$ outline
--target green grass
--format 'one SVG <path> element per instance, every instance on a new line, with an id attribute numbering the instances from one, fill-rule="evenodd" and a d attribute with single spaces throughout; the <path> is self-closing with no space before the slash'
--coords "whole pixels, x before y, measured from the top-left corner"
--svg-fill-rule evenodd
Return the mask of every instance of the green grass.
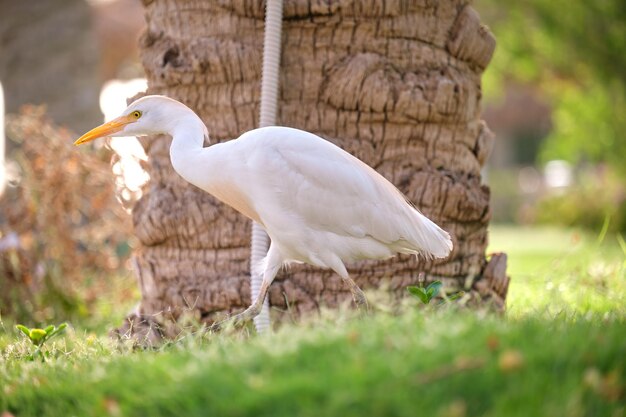
<path id="1" fill-rule="evenodd" d="M 95 335 L 78 328 L 50 343 L 50 357 L 46 363 L 28 361 L 29 345 L 7 323 L 0 333 L 0 415 L 5 410 L 16 416 L 417 416 L 621 416 L 625 415 L 626 335 L 624 300 L 624 254 L 614 236 L 607 236 L 600 245 L 594 237 L 562 230 L 497 228 L 493 229 L 490 250 L 507 250 L 510 258 L 510 313 L 503 317 L 448 308 L 417 308 L 417 300 L 407 299 L 401 315 L 389 314 L 383 307 L 367 318 L 360 318 L 348 311 L 326 311 L 310 321 L 284 326 L 272 335 L 252 336 L 242 333 L 201 336 L 188 334 L 160 349 L 141 351 L 110 341 L 103 332 Z"/>
<path id="2" fill-rule="evenodd" d="M 552 316 L 562 313 L 598 313 L 623 317 L 626 313 L 626 247 L 620 247 L 620 239 L 615 233 L 600 237 L 586 234 L 577 230 L 567 230 L 555 228 L 537 228 L 503 227 L 492 227 L 488 252 L 497 252 L 502 251 L 508 254 L 508 274 L 512 277 L 507 304 L 509 318 L 523 316 L 534 313 L 548 313 Z"/>

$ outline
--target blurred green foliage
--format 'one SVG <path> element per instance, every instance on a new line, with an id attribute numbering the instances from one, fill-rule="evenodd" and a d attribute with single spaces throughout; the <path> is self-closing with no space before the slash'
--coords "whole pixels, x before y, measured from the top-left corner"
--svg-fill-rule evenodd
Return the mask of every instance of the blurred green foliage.
<path id="1" fill-rule="evenodd" d="M 573 1 L 565 0 L 531 0 L 503 3 L 496 0 L 476 0 L 474 6 L 495 35 L 498 43 L 493 60 L 485 73 L 483 85 L 487 102 L 497 100 L 508 81 L 536 86 L 545 93 L 553 108 L 553 129 L 543 146 L 540 155 L 541 160 L 565 159 L 571 162 L 607 162 L 617 170 L 621 176 L 626 176 L 626 142 L 623 137 L 626 130 L 626 2 L 622 0 Z"/>
<path id="2" fill-rule="evenodd" d="M 582 227 L 600 232 L 604 228 L 612 232 L 626 232 L 626 194 L 620 177 L 612 170 L 598 168 L 582 170 L 578 173 L 575 183 L 569 189 L 545 194 L 539 199 L 533 207 L 533 217 L 536 222 L 569 226 Z"/>
<path id="3" fill-rule="evenodd" d="M 519 185 L 520 169 L 493 169 L 489 172 L 488 181 L 493 192 L 491 202 L 492 218 L 495 223 L 515 223 L 523 225 L 546 224 L 583 228 L 598 234 L 605 226 L 608 232 L 626 233 L 626 189 L 623 176 L 605 164 L 593 165 L 583 165 L 573 172 L 572 184 L 567 187 L 548 188 L 544 186 L 531 193 L 524 193 Z"/>

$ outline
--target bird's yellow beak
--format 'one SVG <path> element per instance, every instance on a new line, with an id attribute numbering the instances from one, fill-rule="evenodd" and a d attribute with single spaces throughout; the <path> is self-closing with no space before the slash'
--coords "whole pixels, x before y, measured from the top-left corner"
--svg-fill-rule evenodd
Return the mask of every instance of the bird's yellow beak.
<path id="1" fill-rule="evenodd" d="M 121 130 L 128 124 L 136 121 L 137 119 L 132 117 L 131 115 L 125 115 L 127 116 L 122 116 L 95 128 L 86 133 L 74 142 L 74 145 L 78 145 L 92 141 L 99 138 L 108 136 Z"/>

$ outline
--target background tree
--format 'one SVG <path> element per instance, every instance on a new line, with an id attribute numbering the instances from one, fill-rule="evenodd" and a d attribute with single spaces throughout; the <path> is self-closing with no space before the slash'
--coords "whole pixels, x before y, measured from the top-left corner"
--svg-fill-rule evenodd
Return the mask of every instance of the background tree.
<path id="1" fill-rule="evenodd" d="M 586 162 L 607 162 L 624 177 L 626 170 L 623 160 L 626 156 L 626 142 L 622 138 L 626 125 L 626 56 L 623 52 L 626 48 L 626 3 L 619 0 L 606 0 L 594 2 L 571 2 L 564 0 L 533 0 L 515 3 L 503 8 L 500 2 L 489 0 L 478 0 L 477 6 L 492 29 L 497 33 L 501 45 L 485 78 L 486 94 L 492 101 L 505 90 L 505 84 L 511 81 L 539 87 L 553 107 L 553 128 L 539 153 L 542 160 L 565 159 L 573 163 Z M 560 13 L 565 7 L 568 13 Z"/>
<path id="2" fill-rule="evenodd" d="M 7 0 L 0 0 L 0 48 L 2 55 L 0 62 L 0 78 L 4 88 L 7 113 L 15 113 L 25 104 L 46 104 L 49 113 L 55 122 L 79 131 L 87 129 L 102 120 L 98 105 L 99 82 L 97 74 L 98 62 L 98 50 L 94 46 L 96 38 L 91 27 L 92 19 L 90 7 L 84 0 L 55 0 L 18 2 Z"/>
<path id="3" fill-rule="evenodd" d="M 350 273 L 364 289 L 386 282 L 393 293 L 402 294 L 406 285 L 416 283 L 422 270 L 427 281 L 441 278 L 449 290 L 468 289 L 472 300 L 494 296 L 500 304 L 506 291 L 505 258 L 496 256 L 488 268 L 485 258 L 489 214 L 489 189 L 481 183 L 481 172 L 494 138 L 479 117 L 481 93 L 480 76 L 493 54 L 495 38 L 482 26 L 475 11 L 464 0 L 390 2 L 365 0 L 328 2 L 288 0 L 284 4 L 283 48 L 278 123 L 318 133 L 371 165 L 398 186 L 426 214 L 451 233 L 456 247 L 447 262 L 426 262 L 407 256 L 381 262 L 368 261 L 351 265 Z M 169 137 L 160 137 L 143 142 L 149 157 L 150 186 L 133 210 L 135 233 L 143 245 L 134 260 L 143 297 L 139 312 L 144 317 L 166 312 L 176 318 L 188 307 L 203 320 L 212 321 L 217 313 L 235 312 L 249 305 L 248 263 L 250 223 L 238 213 L 180 179 L 172 170 L 168 157 Z M 257 126 L 262 55 L 264 2 L 207 2 L 187 0 L 145 0 L 147 27 L 141 39 L 141 54 L 151 94 L 164 94 L 182 101 L 197 111 L 206 123 L 213 141 L 229 140 Z M 334 273 L 300 265 L 279 276 L 270 289 L 270 304 L 295 315 L 323 304 L 333 306 L 350 300 L 350 293 Z M 501 297 L 490 288 L 498 287 Z"/>
<path id="4" fill-rule="evenodd" d="M 535 146 L 528 140 L 519 141 L 526 149 L 531 158 L 525 164 L 539 167 L 552 160 L 565 160 L 572 166 L 571 183 L 555 192 L 540 190 L 531 205 L 520 203 L 530 196 L 514 196 L 516 184 L 511 187 L 502 181 L 491 183 L 495 193 L 511 207 L 512 217 L 525 222 L 542 222 L 588 228 L 599 234 L 603 229 L 626 232 L 626 166 L 623 162 L 626 157 L 626 142 L 623 135 L 626 130 L 626 31 L 626 3 L 619 0 L 605 0 L 594 2 L 579 2 L 536 0 L 514 3 L 502 8 L 501 1 L 479 0 L 476 5 L 486 21 L 498 36 L 499 47 L 485 76 L 485 97 L 490 107 L 496 107 L 512 90 L 529 92 L 545 105 L 544 114 L 549 119 L 548 128 L 533 138 Z M 506 178 L 506 172 L 500 172 L 498 178 Z M 526 105 L 525 114 L 530 114 Z"/>

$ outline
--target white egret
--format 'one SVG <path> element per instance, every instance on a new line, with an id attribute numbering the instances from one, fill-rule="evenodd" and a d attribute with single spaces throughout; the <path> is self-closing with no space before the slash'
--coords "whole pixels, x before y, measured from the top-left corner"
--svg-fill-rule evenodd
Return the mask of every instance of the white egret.
<path id="1" fill-rule="evenodd" d="M 165 134 L 172 135 L 170 158 L 175 171 L 188 182 L 211 194 L 262 226 L 272 241 L 262 265 L 252 265 L 262 271 L 263 280 L 259 294 L 248 309 L 235 316 L 235 322 L 247 321 L 258 315 L 271 283 L 282 266 L 291 262 L 305 263 L 335 271 L 349 287 L 358 306 L 366 305 L 365 295 L 348 274 L 343 262 L 361 259 L 384 259 L 399 253 L 421 255 L 426 258 L 443 258 L 448 256 L 452 248 L 450 235 L 416 210 L 399 190 L 368 165 L 331 143 L 311 133 L 287 127 L 264 127 L 247 132 L 235 140 L 204 147 L 204 139 L 208 137 L 208 131 L 201 119 L 190 109 L 181 103 L 163 96 L 146 96 L 132 103 L 121 116 L 86 133 L 76 141 L 76 146 L 104 136 L 135 136 Z"/>

